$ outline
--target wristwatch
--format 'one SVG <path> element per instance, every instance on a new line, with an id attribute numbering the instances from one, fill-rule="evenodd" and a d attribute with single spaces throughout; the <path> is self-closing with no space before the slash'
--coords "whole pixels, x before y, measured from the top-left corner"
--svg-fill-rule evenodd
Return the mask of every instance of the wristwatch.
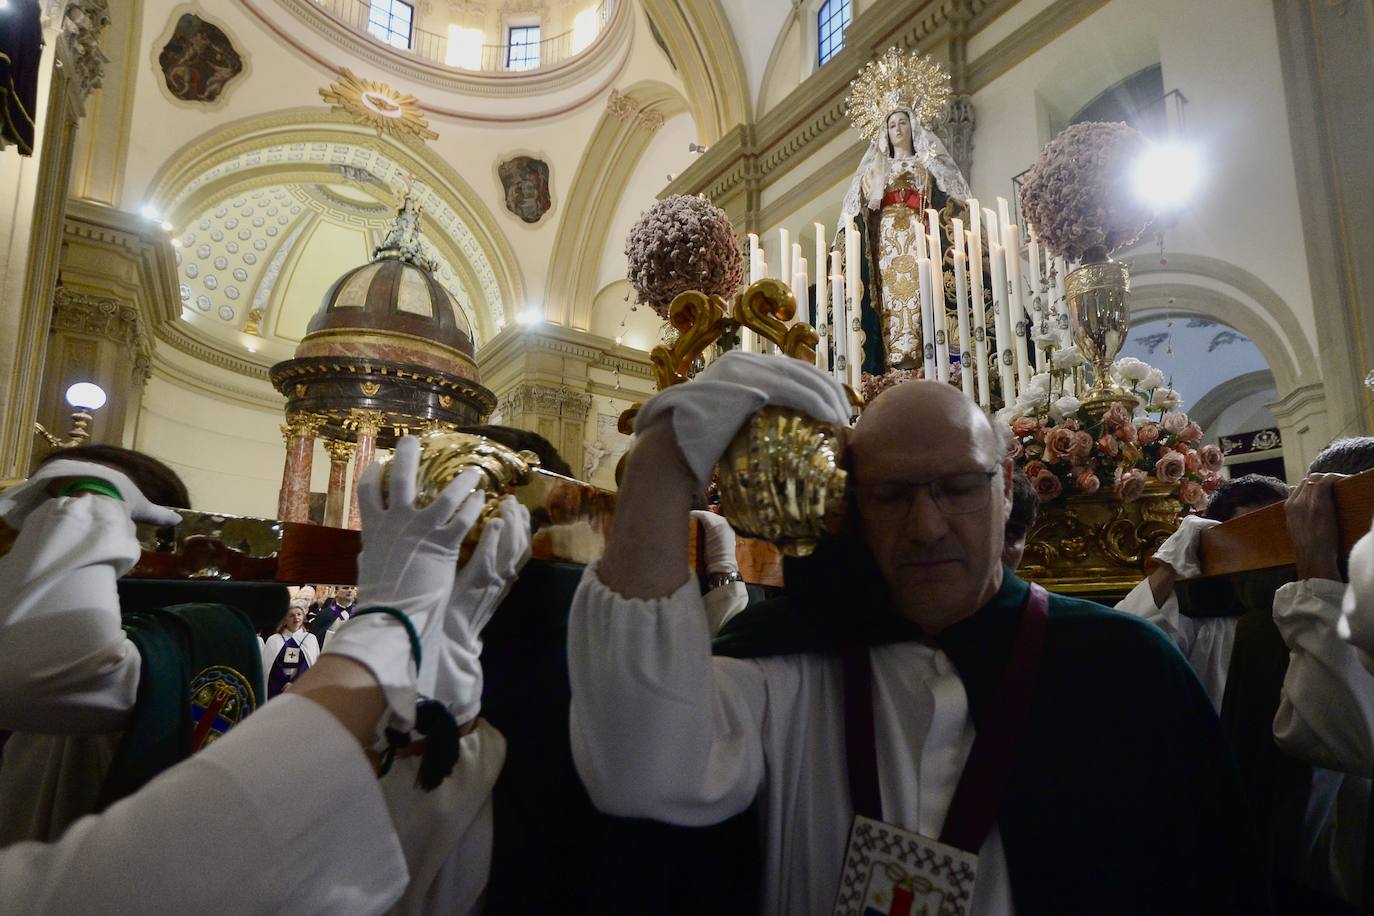
<path id="1" fill-rule="evenodd" d="M 733 571 L 719 572 L 709 574 L 708 579 L 708 590 L 714 590 L 724 586 L 732 582 L 743 582 L 741 574 L 737 570 Z"/>

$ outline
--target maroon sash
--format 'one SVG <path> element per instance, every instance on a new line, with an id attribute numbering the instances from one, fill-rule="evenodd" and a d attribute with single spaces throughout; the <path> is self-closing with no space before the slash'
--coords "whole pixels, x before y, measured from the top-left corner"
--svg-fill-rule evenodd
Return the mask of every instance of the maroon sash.
<path id="1" fill-rule="evenodd" d="M 1043 649 L 1048 613 L 1048 592 L 1031 583 L 1005 673 L 988 712 L 977 725 L 977 733 L 954 794 L 939 841 L 976 855 L 993 827 L 1006 790 L 1015 754 L 1025 731 L 1032 691 Z M 871 658 L 868 646 L 846 651 L 842 659 L 844 688 L 846 757 L 851 801 L 856 814 L 882 821 L 882 813 L 876 754 Z"/>

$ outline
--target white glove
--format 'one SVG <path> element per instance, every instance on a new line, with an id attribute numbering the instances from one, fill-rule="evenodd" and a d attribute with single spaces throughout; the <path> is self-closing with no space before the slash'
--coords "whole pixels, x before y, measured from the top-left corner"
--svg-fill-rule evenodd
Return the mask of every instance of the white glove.
<path id="1" fill-rule="evenodd" d="M 634 419 L 637 434 L 670 417 L 675 439 L 687 464 L 702 488 L 734 435 L 752 415 L 765 406 L 791 407 L 822 421 L 848 426 L 850 415 L 849 403 L 841 384 L 811 364 L 798 359 L 732 351 L 715 360 L 692 383 L 673 386 L 648 400 Z"/>
<path id="2" fill-rule="evenodd" d="M 711 574 L 724 573 L 739 573 L 736 551 L 736 535 L 729 523 L 722 515 L 706 510 L 693 510 L 691 514 L 703 528 L 705 533 L 705 561 L 707 572 Z"/>
<path id="3" fill-rule="evenodd" d="M 483 675 L 479 659 L 482 647 L 481 633 L 530 557 L 531 529 L 529 511 L 512 496 L 506 496 L 499 503 L 498 516 L 488 521 L 473 553 L 456 577 L 438 638 L 425 640 L 427 662 L 419 677 L 419 693 L 445 703 L 460 724 L 475 719 L 479 711 L 483 684 Z M 431 641 L 435 644 L 434 653 L 430 651 Z"/>
<path id="4" fill-rule="evenodd" d="M 29 513 L 49 497 L 48 488 L 53 480 L 71 478 L 88 478 L 101 480 L 113 486 L 120 494 L 133 520 L 163 526 L 177 525 L 182 517 L 170 509 L 151 503 L 126 474 L 107 465 L 81 460 L 59 459 L 43 465 L 25 482 L 0 495 L 0 518 L 13 529 L 18 530 Z"/>
<path id="5" fill-rule="evenodd" d="M 1184 518 L 1179 527 L 1160 547 L 1154 555 L 1154 559 L 1171 568 L 1181 578 L 1190 578 L 1202 575 L 1199 553 L 1200 535 L 1204 531 L 1222 523 L 1219 521 L 1191 515 Z"/>
<path id="6" fill-rule="evenodd" d="M 367 597 L 363 609 L 388 606 L 406 614 L 421 639 L 422 666 L 433 665 L 439 641 L 432 637 L 440 629 L 440 613 L 453 587 L 461 543 L 481 512 L 485 496 L 476 488 L 481 472 L 473 468 L 456 476 L 428 507 L 415 507 L 419 444 L 417 438 L 409 436 L 398 439 L 389 473 L 389 488 L 384 505 L 382 489 L 383 465 L 369 466 L 357 485 L 363 547 L 358 559 L 358 593 Z M 329 653 L 351 657 L 371 670 L 387 697 L 391 727 L 408 732 L 415 719 L 417 672 L 408 635 L 395 619 L 386 614 L 355 614 L 329 641 Z"/>
<path id="7" fill-rule="evenodd" d="M 1338 624 L 1338 634 L 1354 646 L 1362 664 L 1374 675 L 1374 529 L 1359 539 L 1350 552 L 1348 562 L 1349 582 L 1343 602 L 1342 617 Z"/>

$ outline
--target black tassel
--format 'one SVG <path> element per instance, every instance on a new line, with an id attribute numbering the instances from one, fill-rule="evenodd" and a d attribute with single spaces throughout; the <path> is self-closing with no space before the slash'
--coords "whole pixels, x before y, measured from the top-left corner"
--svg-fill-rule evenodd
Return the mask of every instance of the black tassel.
<path id="1" fill-rule="evenodd" d="M 458 723 L 445 705 L 435 700 L 423 699 L 417 705 L 415 730 L 425 737 L 425 743 L 417 782 L 424 791 L 436 789 L 452 772 L 460 756 L 460 739 Z"/>

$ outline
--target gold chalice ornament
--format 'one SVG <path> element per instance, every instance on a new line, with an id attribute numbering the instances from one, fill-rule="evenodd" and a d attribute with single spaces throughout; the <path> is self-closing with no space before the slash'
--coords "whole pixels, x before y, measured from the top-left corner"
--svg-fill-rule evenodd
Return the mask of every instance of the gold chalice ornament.
<path id="1" fill-rule="evenodd" d="M 1115 383 L 1111 375 L 1111 367 L 1126 340 L 1130 325 L 1127 298 L 1130 288 L 1128 268 L 1119 261 L 1106 260 L 1086 264 L 1069 273 L 1064 281 L 1074 343 L 1094 369 L 1095 382 L 1082 398 L 1083 406 L 1092 417 L 1099 418 L 1109 410 L 1113 401 L 1121 402 L 1130 412 L 1139 404 L 1139 399 Z"/>
<path id="2" fill-rule="evenodd" d="M 420 507 L 430 505 L 448 483 L 469 468 L 478 468 L 481 472 L 479 484 L 485 491 L 485 503 L 477 521 L 464 540 L 460 559 L 465 561 L 475 546 L 485 523 L 496 514 L 499 500 L 530 481 L 534 471 L 540 467 L 540 458 L 531 451 L 515 451 L 483 436 L 447 430 L 435 430 L 419 435 L 420 453 L 415 504 Z M 384 496 L 388 492 L 391 456 L 378 459 L 384 465 L 382 487 Z"/>
<path id="3" fill-rule="evenodd" d="M 795 410 L 767 407 L 755 414 L 735 436 L 718 466 L 722 513 L 739 533 L 774 543 L 785 554 L 798 557 L 812 554 L 821 535 L 838 532 L 845 513 L 847 473 L 841 466 L 849 428 L 817 420 Z M 658 346 L 651 355 L 660 389 L 687 382 L 690 363 L 719 337 L 727 320 L 748 328 L 776 345 L 784 356 L 814 363 L 818 336 L 812 327 L 803 323 L 788 324 L 797 310 L 791 290 L 775 279 L 759 280 L 735 297 L 730 319 L 725 318 L 725 301 L 692 291 L 682 293 L 669 305 L 669 321 L 680 334 L 671 346 Z M 859 406 L 863 402 L 850 390 L 850 400 Z"/>

